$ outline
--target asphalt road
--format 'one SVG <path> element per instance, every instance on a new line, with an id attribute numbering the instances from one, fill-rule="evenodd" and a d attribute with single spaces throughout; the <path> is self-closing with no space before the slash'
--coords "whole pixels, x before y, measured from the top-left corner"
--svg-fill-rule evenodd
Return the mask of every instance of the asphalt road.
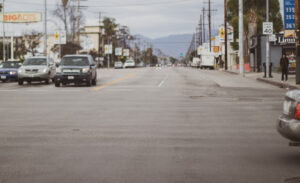
<path id="1" fill-rule="evenodd" d="M 69 183 L 212 183 L 281 183 L 287 178 L 300 176 L 300 148 L 288 147 L 288 141 L 279 136 L 275 129 L 275 122 L 282 110 L 282 103 L 285 90 L 227 73 L 215 71 L 203 71 L 187 68 L 145 68 L 145 69 L 107 70 L 98 70 L 99 81 L 97 87 L 76 87 L 72 86 L 56 88 L 52 85 L 38 84 L 19 86 L 15 83 L 0 83 L 0 183 L 52 183 L 56 182 Z"/>

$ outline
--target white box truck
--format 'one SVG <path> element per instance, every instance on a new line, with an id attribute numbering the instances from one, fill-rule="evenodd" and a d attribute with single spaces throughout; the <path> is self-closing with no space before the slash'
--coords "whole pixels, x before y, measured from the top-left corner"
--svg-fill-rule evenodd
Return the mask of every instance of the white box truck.
<path id="1" fill-rule="evenodd" d="M 203 69 L 207 68 L 212 69 L 216 68 L 215 67 L 215 57 L 218 56 L 214 53 L 209 53 L 209 52 L 207 53 L 202 53 L 201 55 L 200 68 Z"/>

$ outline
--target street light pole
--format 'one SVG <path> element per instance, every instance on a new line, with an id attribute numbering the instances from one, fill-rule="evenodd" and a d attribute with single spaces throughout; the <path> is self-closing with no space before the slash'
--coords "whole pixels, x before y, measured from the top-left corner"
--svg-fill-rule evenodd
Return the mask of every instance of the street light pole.
<path id="1" fill-rule="evenodd" d="M 45 10 L 44 15 L 44 55 L 47 56 L 47 0 L 44 0 L 44 12 Z"/>
<path id="2" fill-rule="evenodd" d="M 227 0 L 224 0 L 224 20 L 225 36 L 225 70 L 228 70 L 228 42 L 227 44 L 228 40 L 228 36 L 227 31 L 228 33 L 227 26 Z"/>
<path id="3" fill-rule="evenodd" d="M 2 39 L 3 43 L 3 62 L 7 61 L 6 60 L 6 53 L 5 42 L 6 44 L 5 38 L 6 40 L 5 35 L 5 21 L 4 17 L 5 13 L 5 0 L 3 0 L 2 14 L 3 22 L 2 20 L 3 32 L 3 41 Z"/>
<path id="4" fill-rule="evenodd" d="M 243 0 L 239 0 L 239 64 L 240 74 L 243 74 L 244 77 L 244 29 L 243 12 Z"/>
<path id="5" fill-rule="evenodd" d="M 269 78 L 270 78 L 270 74 L 269 76 L 270 70 L 269 72 L 270 68 L 270 50 L 269 35 L 266 35 L 266 64 L 265 62 L 266 70 L 266 77 Z M 269 0 L 266 0 L 266 22 L 269 22 Z"/>

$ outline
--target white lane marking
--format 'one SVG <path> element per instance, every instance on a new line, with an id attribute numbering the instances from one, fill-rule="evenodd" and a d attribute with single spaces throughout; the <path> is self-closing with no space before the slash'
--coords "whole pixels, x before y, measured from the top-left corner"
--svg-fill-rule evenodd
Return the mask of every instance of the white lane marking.
<path id="1" fill-rule="evenodd" d="M 162 87 L 165 82 L 168 78 L 168 76 L 167 74 L 163 80 L 162 80 L 158 86 L 158 87 Z"/>

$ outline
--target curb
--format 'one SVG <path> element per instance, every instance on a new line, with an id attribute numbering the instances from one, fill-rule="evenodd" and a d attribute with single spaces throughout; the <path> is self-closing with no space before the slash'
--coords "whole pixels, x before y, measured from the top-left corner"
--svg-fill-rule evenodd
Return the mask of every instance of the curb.
<path id="1" fill-rule="evenodd" d="M 226 70 L 228 71 L 224 70 L 223 71 L 223 72 L 235 75 L 239 75 L 239 73 L 232 71 Z"/>
<path id="2" fill-rule="evenodd" d="M 288 84 L 283 83 L 285 84 L 280 83 L 282 82 L 267 80 L 269 79 L 257 78 L 257 81 L 263 82 L 269 84 L 280 87 L 290 88 L 291 89 L 299 89 L 300 87 Z"/>

